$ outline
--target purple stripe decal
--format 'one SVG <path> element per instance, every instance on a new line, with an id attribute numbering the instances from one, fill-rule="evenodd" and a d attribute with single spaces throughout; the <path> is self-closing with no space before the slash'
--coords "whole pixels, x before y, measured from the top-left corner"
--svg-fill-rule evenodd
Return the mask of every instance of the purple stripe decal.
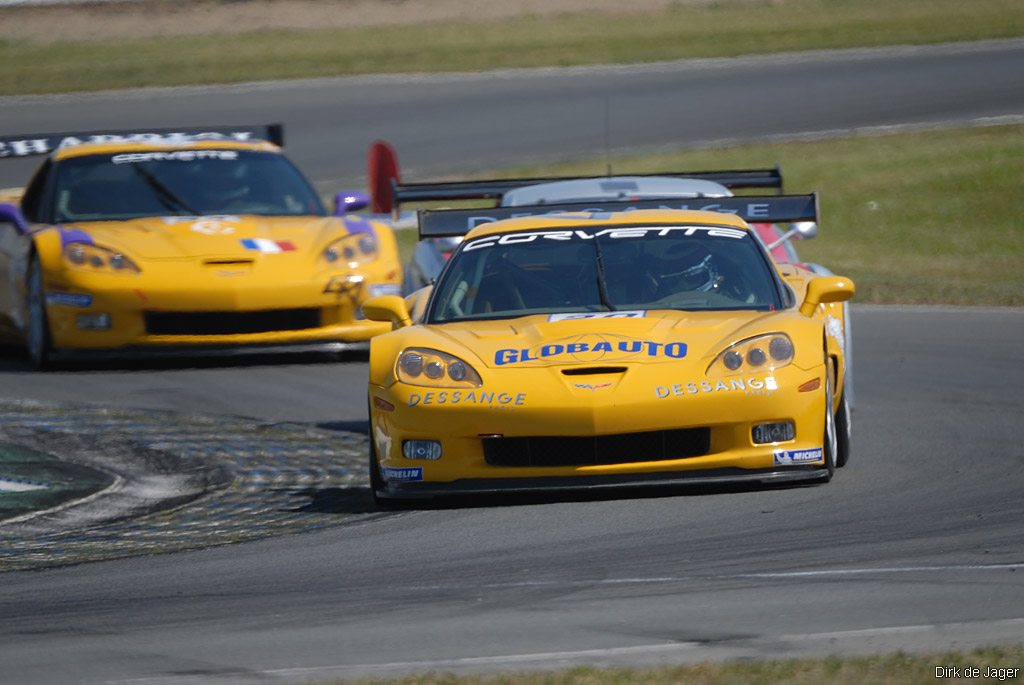
<path id="1" fill-rule="evenodd" d="M 377 240 L 377 236 L 372 223 L 364 218 L 359 216 L 344 216 L 343 220 L 348 230 L 351 234 L 365 233 Z"/>
<path id="2" fill-rule="evenodd" d="M 72 228 L 58 227 L 61 237 L 62 248 L 72 243 L 79 243 L 94 244 L 93 236 L 80 229 Z"/>

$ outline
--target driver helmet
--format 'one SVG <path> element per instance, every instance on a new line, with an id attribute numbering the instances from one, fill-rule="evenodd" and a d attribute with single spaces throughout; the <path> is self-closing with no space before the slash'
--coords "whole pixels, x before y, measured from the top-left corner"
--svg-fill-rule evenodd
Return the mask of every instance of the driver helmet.
<path id="1" fill-rule="evenodd" d="M 678 290 L 709 292 L 717 290 L 720 286 L 723 280 L 713 255 L 704 247 L 677 246 L 669 249 L 662 262 L 659 280 L 673 283 Z"/>

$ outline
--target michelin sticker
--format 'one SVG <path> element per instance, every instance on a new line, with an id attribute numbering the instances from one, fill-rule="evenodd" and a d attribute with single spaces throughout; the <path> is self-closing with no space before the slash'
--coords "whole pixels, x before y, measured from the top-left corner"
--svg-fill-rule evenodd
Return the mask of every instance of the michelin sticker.
<path id="1" fill-rule="evenodd" d="M 423 471 L 422 467 L 410 467 L 404 468 L 382 467 L 382 476 L 388 481 L 403 482 L 416 482 L 423 481 Z"/>
<path id="2" fill-rule="evenodd" d="M 776 450 L 773 455 L 775 465 L 798 465 L 812 463 L 821 463 L 824 461 L 823 454 L 823 447 L 803 450 Z"/>

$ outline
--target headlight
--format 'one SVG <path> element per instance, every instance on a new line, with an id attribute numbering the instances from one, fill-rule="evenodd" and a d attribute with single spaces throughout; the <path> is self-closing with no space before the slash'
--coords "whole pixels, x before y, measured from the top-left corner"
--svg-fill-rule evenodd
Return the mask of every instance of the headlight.
<path id="1" fill-rule="evenodd" d="M 783 333 L 773 333 L 742 341 L 731 346 L 716 357 L 707 370 L 707 377 L 715 377 L 771 371 L 787 366 L 792 362 L 796 351 L 789 336 Z"/>
<path id="2" fill-rule="evenodd" d="M 470 365 L 458 358 L 439 351 L 423 348 L 408 348 L 400 354 L 396 366 L 398 379 L 405 384 L 432 387 L 469 388 L 482 386 L 481 377 Z"/>
<path id="3" fill-rule="evenodd" d="M 85 243 L 70 243 L 65 247 L 63 255 L 66 265 L 74 269 L 101 272 L 123 274 L 137 274 L 141 271 L 131 260 L 122 254 L 99 246 Z"/>
<path id="4" fill-rule="evenodd" d="M 330 266 L 345 266 L 351 268 L 372 261 L 377 258 L 377 245 L 375 239 L 370 234 L 361 233 L 350 235 L 330 243 L 322 252 L 322 259 Z"/>

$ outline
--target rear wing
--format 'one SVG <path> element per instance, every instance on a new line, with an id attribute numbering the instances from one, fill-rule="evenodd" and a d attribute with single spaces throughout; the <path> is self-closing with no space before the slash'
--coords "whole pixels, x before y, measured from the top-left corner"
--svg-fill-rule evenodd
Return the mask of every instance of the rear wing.
<path id="1" fill-rule="evenodd" d="M 0 136 L 0 158 L 17 158 L 36 155 L 43 155 L 62 148 L 91 143 L 164 142 L 184 142 L 188 140 L 217 140 L 246 141 L 265 140 L 283 148 L 284 142 L 283 124 L 276 123 L 267 125 L 245 126 L 190 127 L 166 129 L 106 130 L 99 131 L 35 134 L 26 134 L 14 136 Z"/>
<path id="2" fill-rule="evenodd" d="M 380 139 L 370 145 L 368 156 L 368 175 L 373 202 L 373 211 L 379 213 L 395 212 L 405 202 L 447 201 L 481 199 L 499 200 L 509 191 L 520 187 L 542 183 L 562 181 L 606 178 L 608 175 L 517 178 L 426 183 L 403 183 L 400 179 L 397 156 L 392 146 Z M 618 174 L 636 177 L 672 177 L 713 181 L 731 189 L 745 188 L 772 189 L 781 194 L 783 182 L 781 169 L 777 164 L 774 168 L 709 171 L 686 171 L 640 174 Z"/>
<path id="3" fill-rule="evenodd" d="M 750 223 L 783 223 L 807 221 L 819 222 L 819 205 L 818 192 L 804 195 L 780 195 L 742 196 L 696 199 L 622 201 L 607 201 L 529 206 L 433 210 L 419 209 L 418 214 L 420 238 L 463 236 L 476 226 L 510 218 L 584 212 L 611 212 L 647 209 L 700 210 L 735 214 Z"/>

